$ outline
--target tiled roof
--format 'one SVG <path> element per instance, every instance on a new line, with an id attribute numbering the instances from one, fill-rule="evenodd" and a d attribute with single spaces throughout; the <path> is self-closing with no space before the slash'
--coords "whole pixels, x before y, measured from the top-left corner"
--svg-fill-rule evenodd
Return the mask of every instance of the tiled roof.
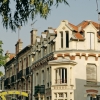
<path id="1" fill-rule="evenodd" d="M 11 53 L 10 52 L 10 57 L 9 55 L 10 61 L 14 56 L 15 58 L 15 54 Z"/>
<path id="2" fill-rule="evenodd" d="M 91 23 L 93 24 L 96 29 L 98 29 L 99 25 L 99 24 L 93 21 L 90 20 L 84 21 L 77 25 L 77 27 L 80 27 L 80 25 L 82 30 Z"/>
<path id="3" fill-rule="evenodd" d="M 76 31 L 78 31 L 78 27 L 70 23 L 68 24 Z"/>
<path id="4" fill-rule="evenodd" d="M 75 37 L 78 39 L 84 39 L 84 37 L 79 33 L 75 33 Z"/>

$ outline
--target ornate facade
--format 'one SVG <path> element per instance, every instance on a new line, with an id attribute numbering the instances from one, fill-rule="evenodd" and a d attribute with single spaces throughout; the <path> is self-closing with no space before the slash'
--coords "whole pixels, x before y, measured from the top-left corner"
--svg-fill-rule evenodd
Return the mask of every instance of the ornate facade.
<path id="1" fill-rule="evenodd" d="M 63 20 L 57 28 L 55 29 L 51 27 L 48 27 L 48 29 L 41 33 L 41 36 L 37 36 L 37 30 L 32 30 L 31 33 L 31 45 L 27 46 L 23 49 L 22 48 L 22 43 L 20 39 L 15 46 L 16 48 L 16 53 L 15 57 L 14 57 L 6 63 L 5 68 L 5 73 L 6 79 L 4 84 L 6 89 L 14 89 L 22 91 L 27 91 L 29 94 L 29 98 L 25 98 L 31 100 L 81 100 L 79 99 L 86 100 L 93 100 L 95 97 L 95 100 L 99 100 L 100 92 L 100 79 L 99 75 L 100 65 L 100 34 L 99 27 L 98 23 L 89 20 L 81 22 L 80 24 L 76 26 L 70 23 L 66 20 Z M 23 98 L 24 100 L 24 97 L 20 97 Z"/>
<path id="2" fill-rule="evenodd" d="M 99 75 L 100 65 L 99 61 L 100 59 L 100 39 L 99 24 L 95 22 L 89 20 L 81 22 L 80 24 L 76 26 L 70 23 L 66 20 L 63 20 L 57 28 L 55 29 L 49 27 L 48 30 L 44 31 L 41 35 L 41 37 L 37 37 L 36 40 L 35 46 L 33 51 L 34 53 L 34 63 L 32 64 L 33 74 L 33 91 L 34 95 L 33 100 L 83 100 L 91 100 L 96 99 L 94 100 L 99 100 L 100 90 L 100 79 Z"/>

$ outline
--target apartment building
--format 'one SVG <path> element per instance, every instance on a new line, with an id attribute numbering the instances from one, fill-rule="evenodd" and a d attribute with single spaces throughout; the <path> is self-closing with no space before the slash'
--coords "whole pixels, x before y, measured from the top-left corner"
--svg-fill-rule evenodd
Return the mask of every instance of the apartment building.
<path id="1" fill-rule="evenodd" d="M 4 85 L 5 75 L 3 75 L 2 77 L 1 75 L 0 82 L 0 91 L 4 91 L 5 90 Z"/>
<path id="2" fill-rule="evenodd" d="M 31 89 L 32 79 L 31 66 L 33 59 L 32 51 L 33 47 L 32 41 L 30 42 L 32 43 L 24 48 L 22 48 L 23 42 L 21 40 L 20 38 L 15 45 L 15 54 L 9 53 L 7 50 L 6 55 L 10 56 L 7 59 L 7 63 L 5 65 L 5 80 L 4 85 L 5 89 L 9 91 L 10 90 L 15 90 L 27 92 L 29 95 L 28 99 L 27 97 L 23 97 L 19 95 L 16 95 L 15 98 L 20 100 L 24 99 L 22 100 L 33 100 L 31 99 L 32 97 Z M 10 99 L 14 96 L 7 96 L 7 99 L 10 100 L 12 100 Z M 31 35 L 33 35 L 33 31 L 32 30 Z"/>
<path id="3" fill-rule="evenodd" d="M 42 32 L 40 37 L 36 37 L 36 42 L 33 51 L 34 57 L 34 61 L 31 67 L 32 67 L 33 73 L 33 91 L 34 97 L 33 95 L 33 100 L 88 100 L 99 100 L 100 98 L 100 76 L 99 72 L 100 68 L 100 37 L 99 24 L 90 20 L 87 20 L 82 22 L 78 25 L 76 26 L 72 24 L 66 20 L 62 20 L 60 24 L 56 29 L 54 29 L 50 27 L 46 31 Z"/>
<path id="4" fill-rule="evenodd" d="M 55 29 L 51 27 L 48 27 L 48 29 L 41 33 L 41 36 L 37 36 L 37 30 L 33 30 L 29 33 L 31 33 L 31 41 L 30 45 L 25 47 L 26 48 L 22 48 L 22 41 L 19 39 L 15 46 L 15 55 L 11 53 L 7 52 L 6 54 L 9 55 L 9 59 L 8 57 L 7 62 L 5 65 L 5 80 L 4 85 L 6 90 L 17 90 L 24 91 L 28 92 L 29 96 L 29 98 L 25 98 L 20 96 L 15 97 L 19 99 L 34 100 L 86 100 L 99 100 L 100 98 L 100 79 L 99 75 L 100 65 L 100 37 L 99 24 L 90 20 L 87 20 L 82 22 L 78 25 L 76 26 L 72 24 L 66 20 L 63 20 L 57 28 Z"/>

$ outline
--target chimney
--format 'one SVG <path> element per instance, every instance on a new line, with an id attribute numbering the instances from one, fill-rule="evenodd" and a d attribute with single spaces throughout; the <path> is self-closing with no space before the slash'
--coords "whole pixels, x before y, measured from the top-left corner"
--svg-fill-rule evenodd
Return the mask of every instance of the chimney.
<path id="1" fill-rule="evenodd" d="M 23 43 L 20 38 L 15 45 L 16 56 L 22 49 L 22 45 Z"/>
<path id="2" fill-rule="evenodd" d="M 37 33 L 37 30 L 33 30 L 29 33 L 31 33 L 31 45 L 35 45 Z"/>

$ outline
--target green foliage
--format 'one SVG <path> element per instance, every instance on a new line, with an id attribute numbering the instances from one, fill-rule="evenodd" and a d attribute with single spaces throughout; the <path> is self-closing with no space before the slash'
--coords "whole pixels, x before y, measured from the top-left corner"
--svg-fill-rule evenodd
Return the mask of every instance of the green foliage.
<path id="1" fill-rule="evenodd" d="M 0 42 L 0 67 L 5 65 L 7 57 L 8 56 L 3 56 L 3 52 L 2 45 L 3 44 L 1 40 Z M 4 75 L 3 74 L 1 70 L 0 72 L 0 76 Z"/>
<path id="2" fill-rule="evenodd" d="M 1 70 L 0 72 L 0 76 L 4 75 L 3 74 Z"/>
<path id="3" fill-rule="evenodd" d="M 0 67 L 5 65 L 7 57 L 8 56 L 4 56 L 0 55 Z"/>
<path id="4" fill-rule="evenodd" d="M 12 0 L 0 0 L 0 14 L 2 17 L 3 26 L 7 29 L 8 29 L 8 27 L 12 29 L 14 32 L 18 26 L 22 26 L 26 24 L 28 21 L 28 19 L 34 20 L 35 17 L 37 17 L 35 16 L 39 14 L 41 17 L 46 19 L 51 10 L 51 8 L 54 4 L 54 2 L 57 7 L 58 7 L 60 3 L 64 3 L 68 5 L 68 2 L 65 0 L 54 0 L 56 1 L 52 0 L 14 0 L 15 4 L 16 4 L 14 14 L 11 12 L 11 9 L 10 2 L 12 2 Z"/>

